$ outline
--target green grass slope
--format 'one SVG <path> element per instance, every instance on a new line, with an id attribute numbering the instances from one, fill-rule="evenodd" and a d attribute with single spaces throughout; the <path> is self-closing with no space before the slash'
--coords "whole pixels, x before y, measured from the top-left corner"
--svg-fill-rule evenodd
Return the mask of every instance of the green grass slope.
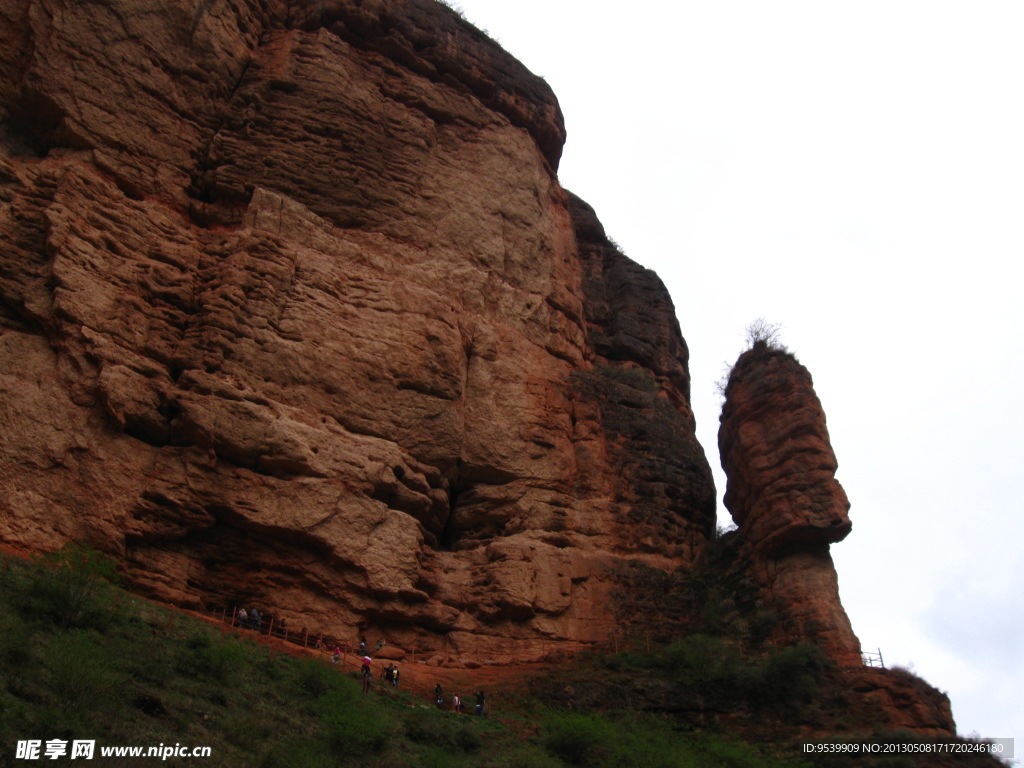
<path id="1" fill-rule="evenodd" d="M 150 763 L 155 758 L 103 757 L 100 748 L 122 746 L 210 747 L 209 758 L 171 757 L 167 764 L 283 768 L 346 766 L 414 767 L 553 768 L 564 766 L 643 768 L 775 768 L 822 765 L 928 765 L 920 762 L 810 762 L 789 743 L 750 743 L 673 711 L 645 705 L 658 697 L 604 701 L 597 695 L 568 696 L 565 691 L 573 674 L 593 680 L 595 668 L 614 691 L 622 680 L 664 681 L 670 688 L 689 690 L 679 701 L 692 708 L 760 707 L 771 690 L 784 694 L 785 706 L 801 707 L 813 698 L 822 662 L 812 650 L 802 649 L 749 665 L 718 653 L 722 648 L 709 639 L 694 639 L 654 655 L 614 657 L 554 671 L 529 692 L 507 696 L 489 718 L 438 711 L 406 692 L 378 687 L 364 695 L 353 676 L 320 659 L 290 655 L 194 618 L 146 602 L 113 586 L 114 565 L 89 550 L 75 547 L 32 563 L 0 556 L 0 767 L 64 763 L 70 759 L 27 761 L 16 756 L 18 741 L 96 740 L 95 758 L 88 765 L 130 766 Z"/>

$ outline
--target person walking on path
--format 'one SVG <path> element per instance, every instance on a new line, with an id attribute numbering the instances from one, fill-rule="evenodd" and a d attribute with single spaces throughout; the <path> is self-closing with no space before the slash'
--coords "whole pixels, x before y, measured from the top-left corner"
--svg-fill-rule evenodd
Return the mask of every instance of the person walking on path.
<path id="1" fill-rule="evenodd" d="M 363 685 L 362 689 L 363 693 L 368 693 L 371 687 L 372 681 L 371 658 L 364 655 L 361 669 L 363 680 Z"/>

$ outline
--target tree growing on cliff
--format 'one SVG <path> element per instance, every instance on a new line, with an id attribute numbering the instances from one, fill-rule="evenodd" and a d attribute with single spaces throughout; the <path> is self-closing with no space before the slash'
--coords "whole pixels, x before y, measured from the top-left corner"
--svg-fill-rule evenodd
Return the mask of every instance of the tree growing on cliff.
<path id="1" fill-rule="evenodd" d="M 781 343 L 781 324 L 768 322 L 764 317 L 758 317 L 745 328 L 745 348 L 735 363 L 723 362 L 722 374 L 715 384 L 716 390 L 720 397 L 725 397 L 728 384 L 738 362 L 747 353 L 756 349 L 791 354 L 786 346 Z"/>
<path id="2" fill-rule="evenodd" d="M 771 349 L 786 352 L 786 348 L 781 342 L 781 323 L 769 323 L 764 317 L 759 317 L 746 326 L 746 349 L 752 349 L 759 345 L 766 346 Z"/>

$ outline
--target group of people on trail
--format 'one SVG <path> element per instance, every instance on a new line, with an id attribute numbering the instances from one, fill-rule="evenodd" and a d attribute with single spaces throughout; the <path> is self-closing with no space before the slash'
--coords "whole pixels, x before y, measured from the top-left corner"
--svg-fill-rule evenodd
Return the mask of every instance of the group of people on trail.
<path id="1" fill-rule="evenodd" d="M 358 648 L 362 659 L 360 674 L 362 681 L 362 691 L 367 694 L 372 686 L 372 659 L 367 653 L 367 641 L 365 636 L 360 639 Z M 255 607 L 247 611 L 245 607 L 238 609 L 237 617 L 240 627 L 260 632 L 263 626 L 263 618 Z M 392 662 L 382 670 L 381 676 L 385 683 L 390 683 L 393 688 L 398 689 L 400 674 L 398 667 Z M 479 689 L 473 692 L 476 701 L 473 714 L 481 716 L 485 713 L 485 693 Z M 456 692 L 451 699 L 451 711 L 463 713 L 464 701 Z M 437 706 L 441 709 L 445 708 L 445 699 L 442 687 L 438 682 L 434 691 Z M 331 661 L 337 665 L 342 661 L 343 653 L 340 644 L 336 642 L 332 651 Z M 322 634 L 315 644 L 317 650 L 327 649 Z M 381 637 L 375 645 L 378 653 L 385 646 L 385 640 Z M 286 621 L 282 618 L 277 625 L 283 630 Z"/>
<path id="2" fill-rule="evenodd" d="M 481 690 L 474 690 L 473 694 L 476 700 L 476 704 L 474 710 L 474 715 L 481 716 L 484 714 L 485 706 L 485 693 Z M 439 682 L 435 685 L 434 694 L 437 706 L 440 710 L 445 708 L 445 699 L 443 689 Z M 462 714 L 464 702 L 458 693 L 453 693 L 451 700 L 451 711 Z"/>
<path id="3" fill-rule="evenodd" d="M 247 611 L 245 607 L 240 607 L 236 616 L 239 626 L 244 629 L 250 629 L 257 632 L 263 632 L 264 618 L 255 606 Z M 272 634 L 283 637 L 286 636 L 287 628 L 287 623 L 286 619 L 282 617 L 271 622 Z"/>
<path id="4" fill-rule="evenodd" d="M 364 693 L 368 693 L 371 687 L 372 681 L 372 670 L 371 668 L 372 660 L 370 656 L 363 656 L 360 673 L 362 680 L 362 689 Z M 399 668 L 392 662 L 382 671 L 381 676 L 385 683 L 390 684 L 393 688 L 397 689 L 399 684 L 400 674 Z"/>
<path id="5" fill-rule="evenodd" d="M 237 617 L 239 622 L 239 626 L 244 629 L 251 629 L 257 632 L 262 632 L 263 621 L 261 616 L 256 607 L 247 612 L 245 607 L 241 607 L 238 612 Z"/>
<path id="6" fill-rule="evenodd" d="M 367 641 L 365 636 L 360 638 L 359 649 L 359 654 L 367 654 Z M 383 648 L 385 644 L 385 640 L 381 637 L 377 642 L 375 651 L 378 652 Z"/>

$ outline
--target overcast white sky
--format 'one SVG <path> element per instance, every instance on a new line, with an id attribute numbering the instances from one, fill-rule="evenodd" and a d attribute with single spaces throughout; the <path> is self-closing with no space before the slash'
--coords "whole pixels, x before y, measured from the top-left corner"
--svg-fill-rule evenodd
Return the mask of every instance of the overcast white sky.
<path id="1" fill-rule="evenodd" d="M 689 348 L 698 435 L 725 491 L 716 450 L 720 402 L 714 383 L 742 349 L 745 327 L 758 316 L 782 325 L 782 340 L 810 370 L 825 410 L 855 526 L 849 539 L 833 548 L 843 601 L 865 649 L 880 648 L 888 665 L 908 665 L 951 697 L 960 734 L 1024 739 L 1024 640 L 1020 461 L 1024 454 L 1024 313 L 1020 299 L 1024 226 L 1024 3 L 1015 0 L 809 2 L 734 0 L 623 3 L 599 0 L 458 0 L 464 15 L 552 85 L 565 113 L 568 137 L 560 173 L 563 184 L 593 205 L 609 233 L 633 259 L 660 273 L 673 297 Z"/>

